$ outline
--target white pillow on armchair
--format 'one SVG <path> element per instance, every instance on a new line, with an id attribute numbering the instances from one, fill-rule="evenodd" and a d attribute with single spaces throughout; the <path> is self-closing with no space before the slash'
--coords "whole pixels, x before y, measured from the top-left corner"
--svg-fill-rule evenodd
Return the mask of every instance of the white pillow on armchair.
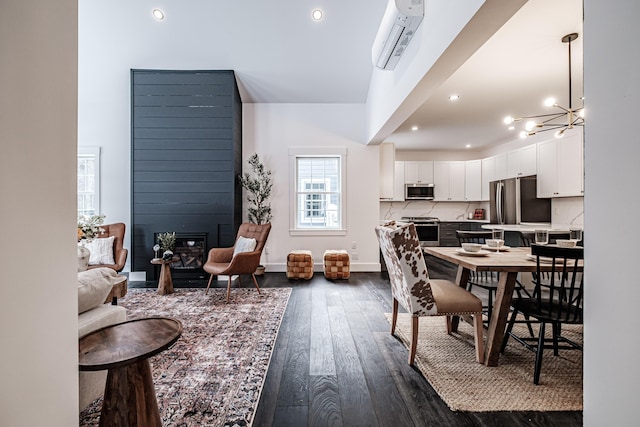
<path id="1" fill-rule="evenodd" d="M 85 242 L 84 245 L 90 252 L 89 265 L 111 265 L 115 264 L 113 249 L 113 247 L 115 236 L 111 236 L 107 238 L 95 238 L 89 242 Z"/>
<path id="2" fill-rule="evenodd" d="M 237 239 L 234 249 L 233 257 L 238 253 L 246 252 L 250 252 L 254 250 L 257 244 L 256 239 L 252 238 L 248 238 L 241 236 Z"/>

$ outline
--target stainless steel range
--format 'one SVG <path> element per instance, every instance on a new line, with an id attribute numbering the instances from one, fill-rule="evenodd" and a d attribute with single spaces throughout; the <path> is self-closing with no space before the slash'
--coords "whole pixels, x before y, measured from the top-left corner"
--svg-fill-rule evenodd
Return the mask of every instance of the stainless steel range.
<path id="1" fill-rule="evenodd" d="M 439 246 L 440 243 L 439 238 L 440 232 L 439 219 L 436 217 L 402 217 L 400 221 L 407 222 L 414 222 L 421 246 Z"/>

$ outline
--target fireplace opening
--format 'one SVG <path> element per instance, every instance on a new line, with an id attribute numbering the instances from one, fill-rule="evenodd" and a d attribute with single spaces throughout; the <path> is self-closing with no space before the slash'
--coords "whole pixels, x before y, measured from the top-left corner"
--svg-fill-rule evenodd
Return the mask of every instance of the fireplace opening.
<path id="1" fill-rule="evenodd" d="M 172 272 L 172 276 L 177 279 L 183 278 L 190 279 L 205 278 L 206 274 L 203 269 L 203 266 L 206 261 L 207 233 L 176 233 L 176 240 L 173 258 L 175 259 L 170 265 Z"/>

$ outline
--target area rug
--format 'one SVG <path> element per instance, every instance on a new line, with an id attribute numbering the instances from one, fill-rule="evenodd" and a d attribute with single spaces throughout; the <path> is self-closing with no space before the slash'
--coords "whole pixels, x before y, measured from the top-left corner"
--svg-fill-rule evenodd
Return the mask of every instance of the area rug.
<path id="1" fill-rule="evenodd" d="M 129 289 L 127 295 L 118 302 L 127 309 L 128 319 L 150 316 L 167 316 L 179 319 L 183 325 L 183 334 L 174 346 L 149 359 L 161 418 L 164 426 L 250 426 L 258 403 L 278 331 L 291 292 L 290 288 L 262 288 L 260 296 L 255 289 L 232 289 L 230 304 L 225 303 L 226 289 L 211 289 L 207 296 L 204 289 L 191 289 L 177 288 L 174 294 L 160 296 L 155 289 Z M 98 426 L 102 399 L 98 399 L 80 414 L 80 426 Z"/>
<path id="2" fill-rule="evenodd" d="M 514 340 L 510 339 L 504 354 L 500 356 L 499 367 L 489 367 L 476 363 L 472 326 L 461 321 L 458 333 L 447 336 L 444 317 L 430 317 L 420 317 L 416 366 L 447 405 L 454 411 L 484 412 L 493 411 L 579 411 L 583 409 L 582 370 L 582 352 L 575 350 L 560 350 L 559 356 L 553 357 L 553 350 L 545 350 L 542 367 L 540 385 L 533 385 L 533 375 L 535 354 Z M 396 333 L 408 349 L 412 316 L 399 313 Z M 569 325 L 563 327 L 563 334 L 577 342 L 583 343 L 582 326 Z M 514 331 L 521 336 L 528 334 L 525 324 L 515 324 Z M 391 321 L 391 314 L 386 312 L 387 321 Z"/>

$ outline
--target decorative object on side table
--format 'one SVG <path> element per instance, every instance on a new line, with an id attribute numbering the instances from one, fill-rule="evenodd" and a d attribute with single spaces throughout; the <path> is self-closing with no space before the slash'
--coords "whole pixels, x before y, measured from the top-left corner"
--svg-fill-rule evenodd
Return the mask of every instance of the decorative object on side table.
<path id="1" fill-rule="evenodd" d="M 248 222 L 260 225 L 269 223 L 272 218 L 271 208 L 269 200 L 271 194 L 272 186 L 271 171 L 264 166 L 256 152 L 247 160 L 252 170 L 252 175 L 245 173 L 244 176 L 240 176 L 240 182 L 243 188 L 248 192 L 247 199 L 250 205 L 248 209 Z M 265 269 L 263 265 L 259 265 L 254 275 L 263 275 Z"/>
<path id="2" fill-rule="evenodd" d="M 160 245 L 160 249 L 164 252 L 169 251 L 173 252 L 175 248 L 176 240 L 176 236 L 175 232 L 165 232 L 159 234 L 157 238 L 158 240 L 158 244 Z"/>
<path id="3" fill-rule="evenodd" d="M 160 250 L 160 246 L 159 244 L 155 244 L 153 247 L 154 253 L 154 259 L 159 259 L 158 256 L 158 251 Z"/>

